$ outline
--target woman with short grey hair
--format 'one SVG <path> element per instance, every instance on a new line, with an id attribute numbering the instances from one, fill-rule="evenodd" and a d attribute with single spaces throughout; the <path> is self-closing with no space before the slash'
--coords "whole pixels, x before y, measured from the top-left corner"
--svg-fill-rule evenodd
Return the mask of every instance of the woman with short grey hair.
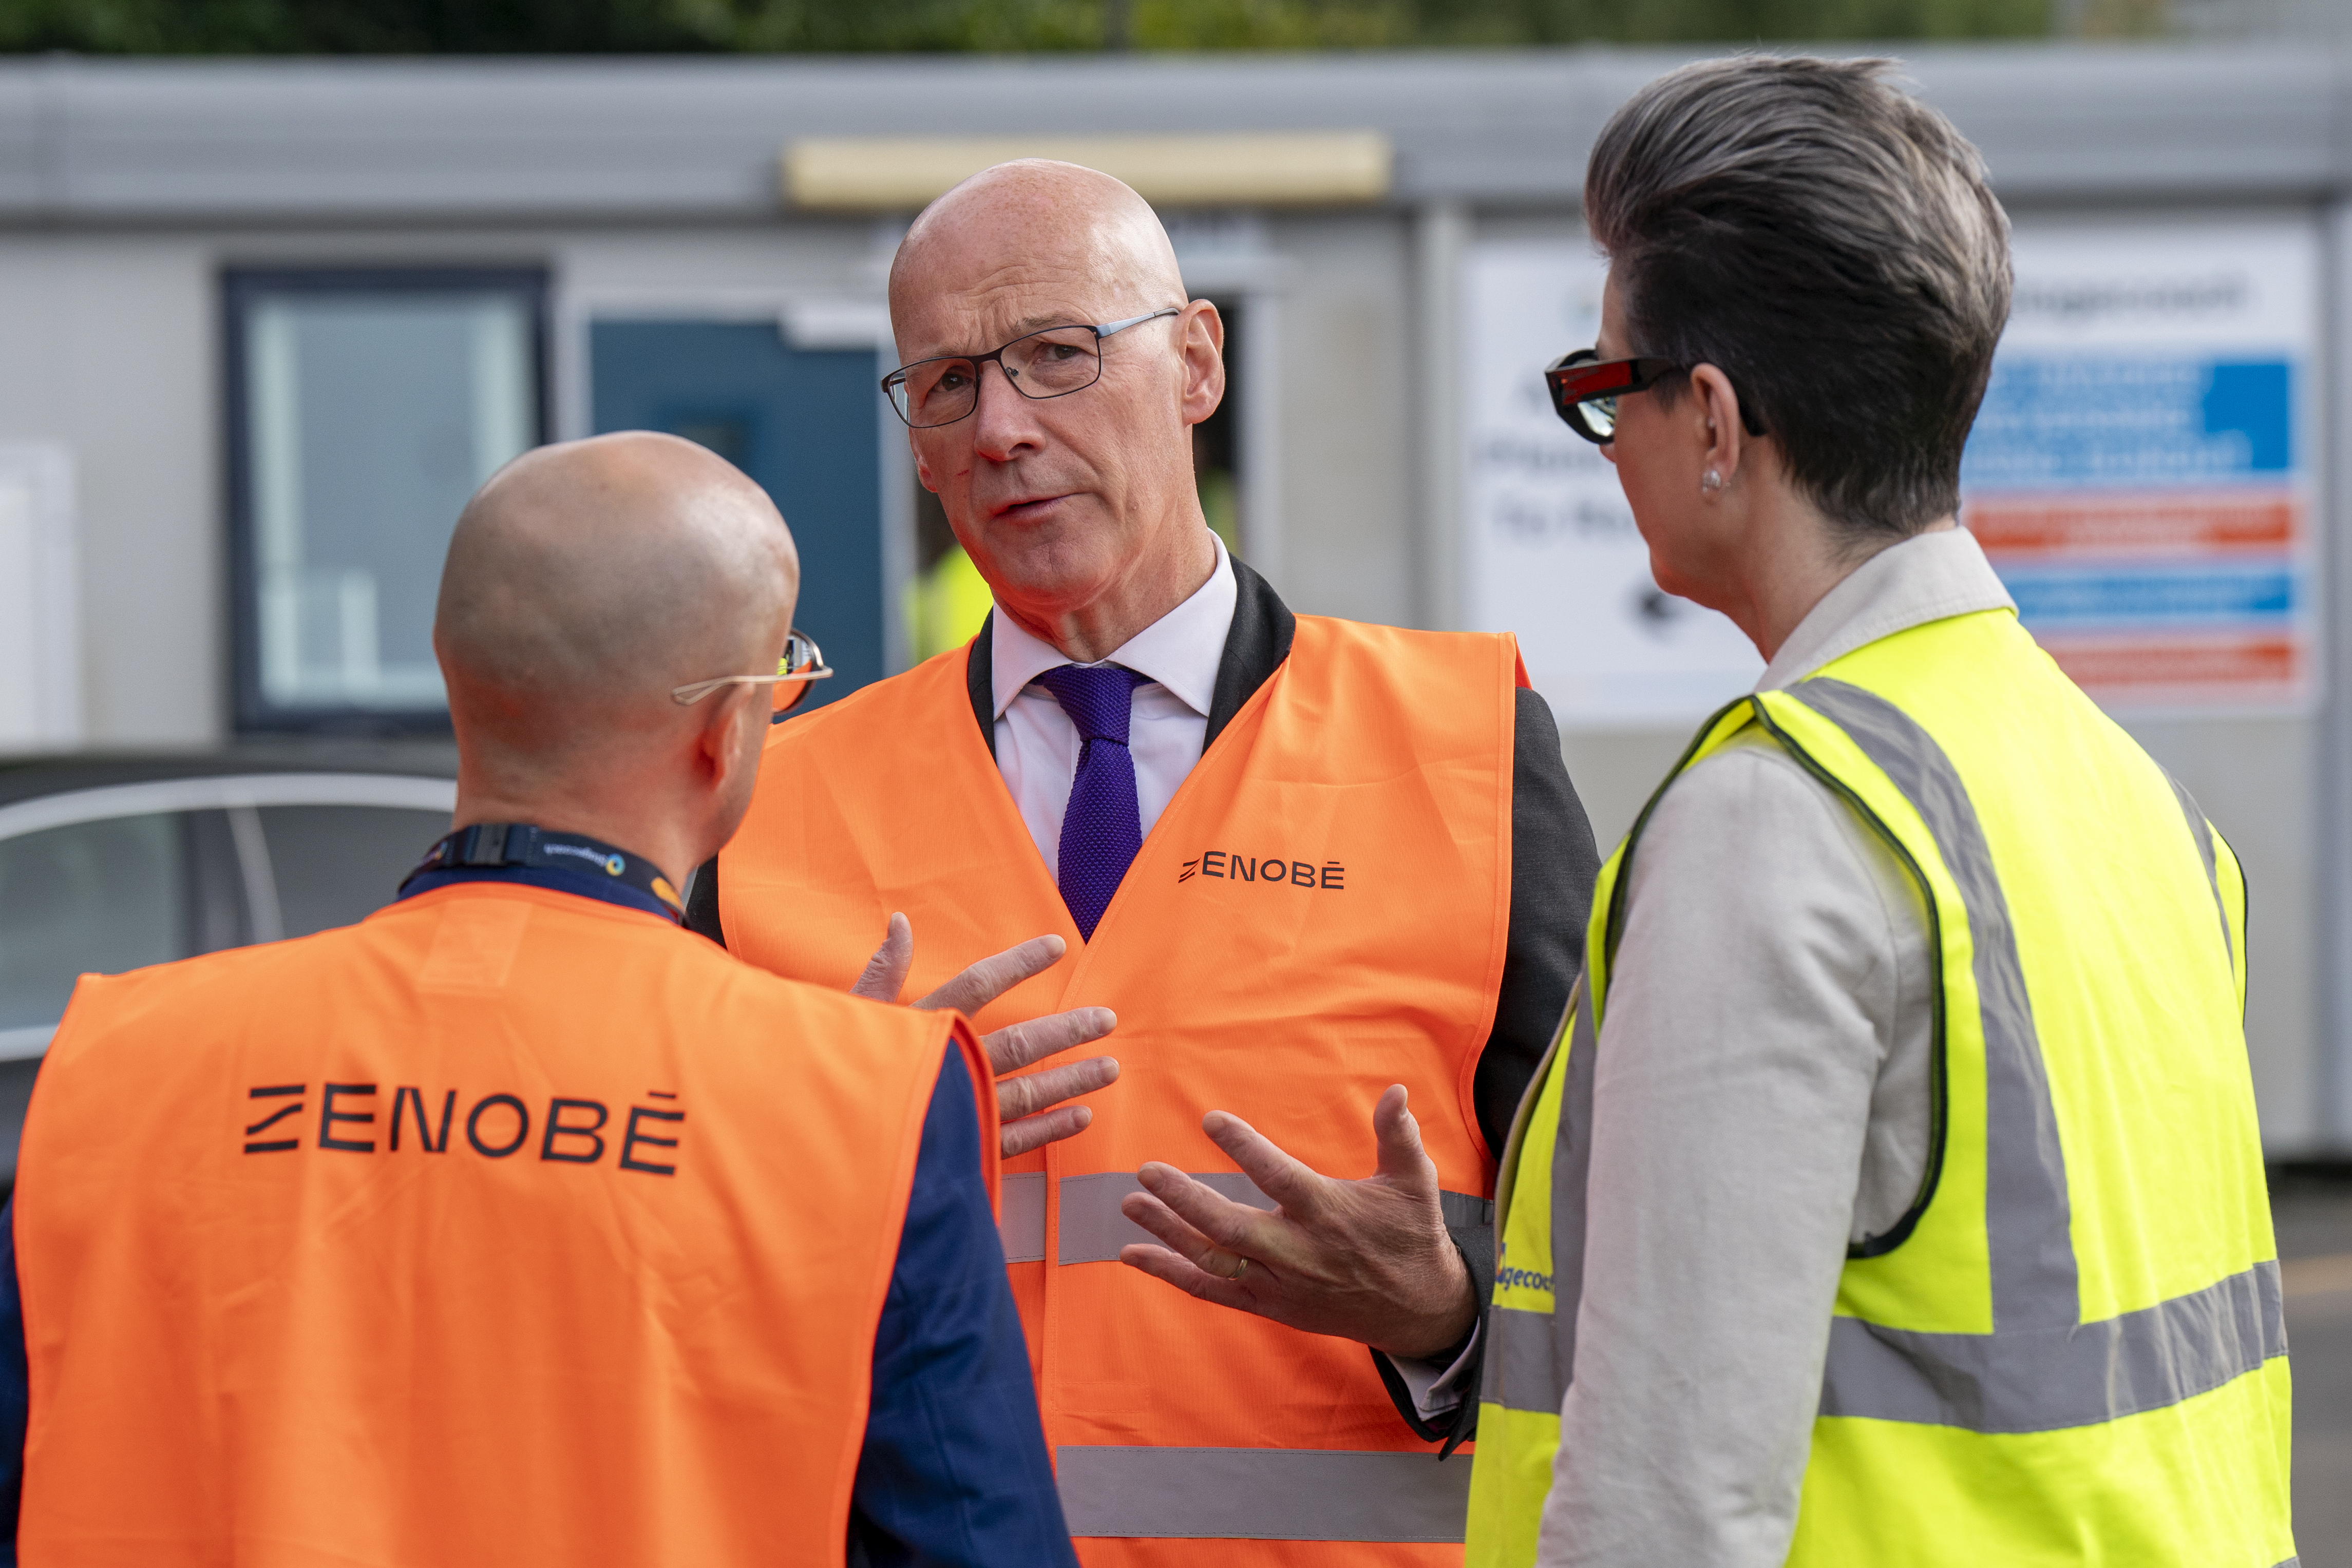
<path id="1" fill-rule="evenodd" d="M 2189 799 L 2040 653 L 1958 513 L 1960 457 L 2010 304 L 2008 227 L 1975 149 L 1876 62 L 1747 57 L 1693 65 L 1651 83 L 1612 118 L 1591 154 L 1586 217 L 1611 265 L 1599 340 L 1546 372 L 1558 413 L 1614 461 L 1663 588 L 1727 613 L 1768 661 L 1756 692 L 1710 719 L 1601 876 L 1580 990 L 1507 1153 L 1469 1533 L 1473 1565 L 2127 1563 L 2271 1566 L 2294 1559 L 2287 1497 L 2288 1385 L 2275 1255 L 2242 1036 L 2245 886 L 2227 844 Z"/>

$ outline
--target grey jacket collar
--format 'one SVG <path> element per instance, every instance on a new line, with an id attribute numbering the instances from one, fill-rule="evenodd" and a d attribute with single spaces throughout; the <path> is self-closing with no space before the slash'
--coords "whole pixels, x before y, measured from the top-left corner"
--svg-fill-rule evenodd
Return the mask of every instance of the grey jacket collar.
<path id="1" fill-rule="evenodd" d="M 2016 607 L 1971 533 L 1958 528 L 1914 536 L 1873 555 L 1825 594 L 1785 641 L 1756 684 L 1759 691 L 1788 687 L 1849 653 L 1902 631 L 1955 615 Z"/>

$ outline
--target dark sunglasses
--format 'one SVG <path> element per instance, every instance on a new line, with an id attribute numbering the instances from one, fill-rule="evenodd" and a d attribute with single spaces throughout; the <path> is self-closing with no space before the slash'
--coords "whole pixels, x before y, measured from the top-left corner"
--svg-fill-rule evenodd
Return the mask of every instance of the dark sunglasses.
<path id="1" fill-rule="evenodd" d="M 1600 445 L 1613 442 L 1618 398 L 1649 390 L 1664 378 L 1687 369 L 1669 360 L 1642 357 L 1601 361 L 1595 350 L 1587 348 L 1563 355 L 1544 371 L 1545 381 L 1558 416 L 1580 436 Z M 1740 423 L 1750 436 L 1762 436 L 1767 432 L 1743 403 Z"/>

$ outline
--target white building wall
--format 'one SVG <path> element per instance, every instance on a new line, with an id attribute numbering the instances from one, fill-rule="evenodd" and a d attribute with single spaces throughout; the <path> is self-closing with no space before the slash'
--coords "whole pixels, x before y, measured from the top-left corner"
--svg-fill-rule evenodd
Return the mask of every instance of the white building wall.
<path id="1" fill-rule="evenodd" d="M 205 246 L 185 239 L 139 235 L 12 234 L 0 237 L 0 441 L 56 441 L 72 453 L 78 478 L 85 734 L 93 747 L 115 748 L 210 743 L 223 733 L 225 707 L 224 552 L 217 520 L 215 303 Z"/>
<path id="2" fill-rule="evenodd" d="M 1406 231 L 1394 214 L 1287 218 L 1270 226 L 1288 284 L 1281 295 L 1278 447 L 1283 564 L 1275 583 L 1294 610 L 1390 623 L 1415 623 L 1412 472 L 1419 447 L 1411 422 L 1413 369 L 1410 363 Z"/>

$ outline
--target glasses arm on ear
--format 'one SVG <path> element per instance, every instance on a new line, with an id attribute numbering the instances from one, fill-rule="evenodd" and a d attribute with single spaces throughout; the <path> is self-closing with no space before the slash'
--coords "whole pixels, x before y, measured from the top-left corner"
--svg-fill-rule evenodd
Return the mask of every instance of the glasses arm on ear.
<path id="1" fill-rule="evenodd" d="M 835 672 L 828 666 L 786 674 L 745 674 L 717 677 L 673 688 L 670 694 L 674 702 L 681 706 L 692 706 L 720 688 L 731 685 L 770 685 L 812 681 L 832 677 Z"/>

